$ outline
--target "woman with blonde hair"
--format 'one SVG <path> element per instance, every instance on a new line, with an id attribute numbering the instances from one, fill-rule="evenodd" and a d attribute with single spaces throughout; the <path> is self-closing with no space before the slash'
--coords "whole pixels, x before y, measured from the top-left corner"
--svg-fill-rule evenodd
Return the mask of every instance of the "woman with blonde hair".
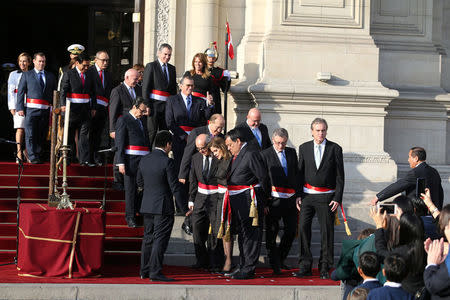
<path id="1" fill-rule="evenodd" d="M 23 73 L 28 71 L 31 65 L 31 57 L 28 53 L 24 52 L 18 55 L 17 63 L 18 61 L 19 70 L 12 71 L 9 76 L 8 83 L 8 107 L 13 117 L 14 129 L 16 129 L 17 154 L 16 164 L 17 163 L 25 158 L 21 154 L 23 154 L 24 137 L 25 133 L 24 129 L 25 121 L 25 116 L 19 116 L 16 110 L 17 100 L 17 94 L 19 83 Z"/>

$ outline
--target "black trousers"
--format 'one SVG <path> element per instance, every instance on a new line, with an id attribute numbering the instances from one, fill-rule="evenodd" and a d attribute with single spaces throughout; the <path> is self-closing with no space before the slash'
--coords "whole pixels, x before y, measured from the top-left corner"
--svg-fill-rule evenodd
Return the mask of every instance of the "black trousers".
<path id="1" fill-rule="evenodd" d="M 123 177 L 124 179 L 125 201 L 125 217 L 135 217 L 140 208 L 140 203 L 137 190 L 136 176 L 132 175 L 127 175 L 126 173 Z"/>
<path id="2" fill-rule="evenodd" d="M 149 137 L 150 147 L 152 147 L 156 134 L 159 131 L 167 129 L 165 118 L 165 112 L 166 102 L 158 100 L 153 100 L 150 104 L 150 115 L 147 119 L 147 126 Z"/>
<path id="3" fill-rule="evenodd" d="M 266 229 L 266 248 L 268 252 L 269 263 L 273 267 L 280 267 L 288 255 L 295 237 L 297 226 L 297 215 L 298 217 L 295 201 L 295 196 L 287 199 L 279 198 L 274 198 L 269 204 L 269 213 L 266 217 L 265 227 Z M 277 247 L 276 239 L 279 231 L 279 225 L 281 219 L 283 222 L 283 234 L 280 243 Z"/>
<path id="4" fill-rule="evenodd" d="M 302 201 L 299 219 L 300 270 L 306 270 L 311 269 L 313 259 L 312 254 L 310 249 L 311 245 L 311 226 L 314 215 L 317 213 L 317 215 L 320 227 L 321 247 L 319 262 L 319 270 L 327 270 L 333 266 L 334 254 L 334 223 L 335 213 L 331 211 L 329 204 L 334 199 L 334 193 L 330 194 L 307 194 Z"/>
<path id="5" fill-rule="evenodd" d="M 82 109 L 78 109 L 70 112 L 69 130 L 68 139 L 69 137 L 69 142 L 72 146 L 72 157 L 74 157 L 76 152 L 74 147 L 75 143 L 74 141 L 75 133 L 78 129 L 78 159 L 80 163 L 89 162 L 90 158 L 89 133 L 91 125 L 91 110 L 87 107 Z"/>
<path id="6" fill-rule="evenodd" d="M 41 154 L 42 150 L 48 130 L 49 109 L 26 108 L 25 125 L 25 139 L 26 147 L 28 154 L 30 160 L 41 159 Z"/>
<path id="7" fill-rule="evenodd" d="M 101 107 L 96 111 L 96 115 L 92 118 L 89 136 L 90 150 L 92 155 L 91 160 L 93 162 L 103 162 L 102 154 L 96 152 L 101 149 L 105 149 L 109 147 L 109 133 L 107 129 L 108 116 L 108 112 L 107 108 Z"/>
<path id="8" fill-rule="evenodd" d="M 141 262 L 140 271 L 141 275 L 147 275 L 151 278 L 161 274 L 165 252 L 167 248 L 174 222 L 174 215 L 165 215 L 143 214 L 144 220 L 144 235 L 141 250 Z"/>
<path id="9" fill-rule="evenodd" d="M 247 274 L 254 274 L 255 269 L 259 259 L 261 247 L 263 227 L 263 198 L 256 193 L 257 197 L 260 201 L 258 207 L 258 226 L 252 226 L 253 218 L 249 217 L 250 208 L 251 202 L 250 191 L 246 191 L 236 195 L 230 196 L 230 201 L 232 213 L 232 226 L 238 226 L 237 232 L 238 236 L 238 243 L 240 254 L 240 271 Z"/>

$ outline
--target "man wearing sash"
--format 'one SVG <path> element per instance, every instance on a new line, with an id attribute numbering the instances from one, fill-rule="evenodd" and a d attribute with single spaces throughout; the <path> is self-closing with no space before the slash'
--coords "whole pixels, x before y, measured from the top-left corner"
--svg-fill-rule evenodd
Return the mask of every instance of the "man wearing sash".
<path id="1" fill-rule="evenodd" d="M 19 83 L 17 97 L 17 105 L 16 109 L 19 116 L 25 116 L 25 139 L 28 156 L 32 164 L 42 163 L 40 156 L 48 128 L 48 124 L 50 108 L 53 102 L 53 91 L 56 90 L 56 80 L 53 74 L 44 70 L 46 63 L 46 58 L 44 53 L 39 52 L 35 54 L 33 59 L 34 69 L 28 72 L 24 72 Z M 26 94 L 26 113 L 24 113 L 25 109 L 24 99 Z"/>
<path id="2" fill-rule="evenodd" d="M 130 111 L 122 115 L 117 121 L 115 139 L 115 144 L 117 148 L 116 162 L 115 163 L 119 168 L 119 172 L 124 175 L 125 201 L 125 219 L 130 228 L 136 227 L 135 217 L 139 209 L 137 193 L 137 186 L 136 179 L 138 166 L 142 156 L 146 155 L 150 152 L 148 136 L 145 123 L 140 120 L 147 114 L 148 105 L 142 97 L 137 97 Z"/>
<path id="3" fill-rule="evenodd" d="M 269 137 L 267 126 L 261 122 L 261 112 L 256 108 L 251 108 L 248 112 L 247 116 L 246 121 L 237 125 L 236 128 L 239 128 L 244 135 L 244 137 L 250 147 L 257 147 L 254 149 L 261 150 L 268 149 L 271 145 L 270 136 Z"/>
<path id="4" fill-rule="evenodd" d="M 287 130 L 283 128 L 276 128 L 272 135 L 272 140 L 273 146 L 266 149 L 261 153 L 267 167 L 269 176 L 271 183 L 271 195 L 265 208 L 266 216 L 266 246 L 270 264 L 275 274 L 281 274 L 281 269 L 291 269 L 284 262 L 289 252 L 296 234 L 297 221 L 296 198 L 302 194 L 298 182 L 298 161 L 295 149 L 290 147 L 285 147 L 289 138 Z M 282 218 L 284 226 L 280 244 L 277 247 L 276 240 L 279 229 L 279 222 Z"/>
<path id="5" fill-rule="evenodd" d="M 164 43 L 159 46 L 157 54 L 157 60 L 147 64 L 144 71 L 144 76 L 142 86 L 143 97 L 149 101 L 151 110 L 150 116 L 148 118 L 148 132 L 150 141 L 150 145 L 152 145 L 157 131 L 167 129 L 167 125 L 165 119 L 166 102 L 171 95 L 176 95 L 177 93 L 176 70 L 174 66 L 168 63 L 170 61 L 172 53 L 172 48 L 168 43 Z"/>
<path id="6" fill-rule="evenodd" d="M 90 161 L 89 133 L 92 117 L 94 117 L 96 112 L 96 100 L 94 90 L 94 84 L 93 77 L 87 71 L 90 65 L 90 59 L 82 53 L 75 58 L 75 67 L 64 74 L 62 79 L 60 100 L 61 110 L 65 112 L 66 100 L 71 101 L 69 123 L 69 143 L 73 145 L 72 141 L 78 131 L 78 141 L 74 143 L 77 145 L 77 150 L 72 146 L 73 158 L 78 151 L 78 158 L 80 165 L 94 166 Z"/>
<path id="7" fill-rule="evenodd" d="M 314 139 L 299 146 L 299 185 L 303 187 L 302 197 L 297 198 L 296 203 L 297 208 L 300 212 L 299 223 L 300 261 L 299 268 L 299 272 L 293 274 L 297 277 L 310 276 L 313 259 L 310 248 L 311 244 L 311 225 L 313 217 L 317 213 L 318 220 L 320 225 L 321 239 L 321 248 L 319 260 L 319 266 L 320 278 L 325 279 L 329 278 L 328 270 L 333 266 L 334 252 L 334 223 L 336 210 L 342 203 L 342 198 L 344 187 L 344 170 L 342 149 L 338 144 L 326 139 L 328 126 L 326 120 L 319 118 L 315 118 L 311 124 L 311 132 Z"/>
<path id="8" fill-rule="evenodd" d="M 228 175 L 228 190 L 232 216 L 232 222 L 231 226 L 238 229 L 238 242 L 240 254 L 240 258 L 239 267 L 232 272 L 225 274 L 230 276 L 234 279 L 249 279 L 254 277 L 255 273 L 255 268 L 259 258 L 261 248 L 263 219 L 263 212 L 269 189 L 267 170 L 259 151 L 253 147 L 249 147 L 244 138 L 244 134 L 236 128 L 231 130 L 227 133 L 225 142 L 233 157 Z M 225 198 L 223 202 L 228 202 Z"/>

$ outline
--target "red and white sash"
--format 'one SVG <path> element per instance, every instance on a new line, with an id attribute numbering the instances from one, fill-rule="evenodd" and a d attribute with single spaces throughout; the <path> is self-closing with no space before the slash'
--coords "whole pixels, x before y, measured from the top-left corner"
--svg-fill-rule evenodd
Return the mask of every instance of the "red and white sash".
<path id="1" fill-rule="evenodd" d="M 153 99 L 162 101 L 166 101 L 170 95 L 170 93 L 168 92 L 156 90 L 152 90 L 150 94 L 150 98 Z"/>
<path id="2" fill-rule="evenodd" d="M 205 195 L 212 195 L 218 192 L 218 186 L 216 185 L 207 185 L 203 183 L 199 182 L 198 183 L 198 193 Z"/>
<path id="3" fill-rule="evenodd" d="M 149 152 L 149 147 L 142 146 L 138 146 L 128 145 L 125 150 L 125 153 L 129 155 L 147 155 Z"/>
<path id="4" fill-rule="evenodd" d="M 331 189 L 324 187 L 315 187 L 307 183 L 306 182 L 303 188 L 303 192 L 309 194 L 325 194 L 334 193 L 335 191 L 335 189 Z"/>
<path id="5" fill-rule="evenodd" d="M 67 100 L 68 100 L 72 103 L 82 104 L 83 103 L 88 103 L 90 102 L 90 98 L 89 94 L 67 93 Z"/>
<path id="6" fill-rule="evenodd" d="M 272 197 L 279 198 L 285 198 L 283 199 L 289 198 L 295 195 L 295 190 L 291 188 L 278 187 L 272 186 L 272 190 L 271 193 Z"/>
<path id="7" fill-rule="evenodd" d="M 48 101 L 40 99 L 34 99 L 28 98 L 26 99 L 27 105 L 25 105 L 29 108 L 46 109 L 47 109 L 51 106 Z"/>
<path id="8" fill-rule="evenodd" d="M 207 100 L 207 99 L 206 95 L 203 94 L 198 92 L 192 92 L 192 94 L 193 96 L 201 98 L 205 100 L 206 102 Z"/>
<path id="9" fill-rule="evenodd" d="M 189 135 L 190 133 L 195 127 L 187 126 L 178 126 Z"/>
<path id="10" fill-rule="evenodd" d="M 107 107 L 109 103 L 109 99 L 105 97 L 97 95 L 96 100 L 97 98 L 97 104 Z"/>

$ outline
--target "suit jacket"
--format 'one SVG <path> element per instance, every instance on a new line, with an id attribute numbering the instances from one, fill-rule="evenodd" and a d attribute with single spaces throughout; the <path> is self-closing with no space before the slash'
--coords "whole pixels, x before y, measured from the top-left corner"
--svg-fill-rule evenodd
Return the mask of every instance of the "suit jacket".
<path id="1" fill-rule="evenodd" d="M 90 103 L 71 103 L 71 112 L 78 113 L 84 113 L 86 108 L 96 109 L 96 99 L 94 89 L 94 79 L 90 73 L 86 72 L 84 73 L 85 77 L 85 81 L 84 85 L 83 85 L 79 74 L 76 67 L 64 73 L 62 79 L 61 85 L 60 102 L 61 107 L 66 105 L 66 98 L 68 93 L 88 94 L 90 97 Z"/>
<path id="2" fill-rule="evenodd" d="M 200 98 L 192 96 L 192 102 L 189 115 L 181 93 L 174 96 L 170 96 L 167 101 L 165 113 L 165 118 L 168 129 L 171 130 L 174 135 L 174 141 L 182 141 L 189 135 L 183 130 L 178 126 L 184 126 L 197 127 L 206 125 L 207 121 L 212 113 L 212 107 L 207 107 L 204 100 Z"/>
<path id="3" fill-rule="evenodd" d="M 402 288 L 401 287 L 397 288 L 388 286 L 382 286 L 384 287 L 376 288 L 371 290 L 368 295 L 367 300 L 414 300 L 414 296 L 408 293 Z"/>
<path id="4" fill-rule="evenodd" d="M 142 122 L 143 130 L 141 129 L 137 120 L 128 112 L 118 119 L 117 124 L 115 143 L 116 147 L 117 147 L 116 164 L 125 164 L 126 174 L 132 176 L 136 176 L 136 172 L 138 167 L 139 162 L 142 156 L 136 155 L 129 155 L 125 153 L 125 150 L 128 145 L 150 147 L 149 140 L 146 128 L 145 122 Z"/>
<path id="5" fill-rule="evenodd" d="M 203 126 L 199 127 L 193 129 L 188 137 L 186 146 L 184 150 L 179 173 L 178 177 L 182 179 L 186 179 L 188 178 L 191 165 L 191 160 L 193 155 L 197 152 L 195 144 L 195 139 L 201 134 L 206 134 L 211 136 L 208 125 Z M 223 138 L 225 137 L 221 132 L 217 135 Z"/>
<path id="6" fill-rule="evenodd" d="M 87 72 L 93 78 L 94 86 L 94 93 L 96 97 L 101 96 L 107 98 L 108 100 L 110 99 L 110 95 L 113 87 L 112 84 L 112 78 L 110 73 L 106 70 L 103 71 L 103 79 L 104 85 L 103 85 L 98 72 L 95 65 L 89 68 Z M 102 108 L 102 109 L 106 107 L 101 105 L 100 106 L 97 102 L 97 106 L 96 109 Z"/>
<path id="7" fill-rule="evenodd" d="M 27 72 L 24 72 L 19 82 L 18 89 L 16 111 L 24 111 L 24 99 L 25 95 L 31 99 L 39 99 L 48 101 L 49 105 L 53 105 L 53 91 L 56 90 L 56 81 L 55 76 L 51 73 L 44 70 L 45 82 L 45 87 L 43 92 L 40 84 L 38 75 L 34 69 Z"/>
<path id="8" fill-rule="evenodd" d="M 182 186 L 179 182 L 177 178 L 173 159 L 169 158 L 164 152 L 158 149 L 156 149 L 149 154 L 143 157 L 139 164 L 137 178 L 137 185 L 144 188 L 144 190 L 140 212 L 144 213 L 162 215 L 173 215 L 175 212 L 173 197 L 174 195 L 178 206 L 178 207 L 183 209 L 183 213 L 188 212 L 187 204 L 187 200 L 184 195 Z"/>
<path id="9" fill-rule="evenodd" d="M 236 129 L 240 129 L 244 135 L 245 140 L 248 144 L 249 146 L 254 147 L 259 150 L 263 150 L 269 148 L 272 144 L 271 145 L 271 140 L 269 136 L 267 126 L 261 123 L 260 122 L 259 128 L 262 138 L 261 147 L 259 144 L 256 138 L 250 128 L 246 121 L 236 126 Z"/>
<path id="10" fill-rule="evenodd" d="M 239 153 L 231 164 L 228 175 L 228 185 L 247 185 L 260 184 L 264 202 L 270 194 L 270 183 L 266 167 L 260 153 L 253 148 L 246 145 L 241 149 Z"/>
<path id="11" fill-rule="evenodd" d="M 445 262 L 439 265 L 432 265 L 425 269 L 423 276 L 426 288 L 431 295 L 431 300 L 438 299 L 450 299 L 450 277 Z"/>
<path id="12" fill-rule="evenodd" d="M 299 184 L 302 188 L 306 182 L 313 186 L 318 187 L 322 187 L 331 189 L 335 189 L 334 201 L 342 204 L 342 199 L 344 187 L 344 170 L 342 148 L 337 144 L 327 139 L 325 148 L 319 168 L 316 167 L 314 156 L 314 141 L 309 141 L 299 146 Z"/>
<path id="13" fill-rule="evenodd" d="M 390 185 L 377 194 L 377 198 L 381 201 L 395 195 L 396 194 L 404 191 L 406 192 L 406 196 L 411 198 L 416 196 L 416 184 L 417 178 L 425 178 L 426 187 L 430 189 L 431 198 L 436 207 L 441 211 L 443 204 L 443 198 L 444 198 L 442 185 L 440 176 L 436 169 L 430 166 L 425 162 L 423 162 L 417 166 L 409 171 L 404 178 L 399 179 L 398 181 Z"/>
<path id="14" fill-rule="evenodd" d="M 200 182 L 204 184 L 211 185 L 217 185 L 217 183 L 214 176 L 216 172 L 219 160 L 216 157 L 212 156 L 211 163 L 209 169 L 208 176 L 205 178 L 203 175 L 203 162 L 204 156 L 200 153 L 195 153 L 192 158 L 192 167 L 190 171 L 189 182 L 189 193 L 190 197 L 189 200 L 195 203 L 199 201 L 205 200 L 208 196 L 200 193 L 198 193 L 198 183 Z"/>
<path id="15" fill-rule="evenodd" d="M 124 83 L 121 83 L 111 91 L 109 106 L 109 128 L 110 132 L 114 132 L 116 129 L 116 123 L 119 116 L 129 111 L 132 107 L 134 101 Z M 142 96 L 142 91 L 140 87 L 136 85 L 134 89 L 135 89 L 136 96 Z"/>
<path id="16" fill-rule="evenodd" d="M 298 161 L 296 152 L 294 148 L 286 147 L 285 150 L 286 162 L 287 160 L 288 175 L 286 175 L 274 147 L 270 147 L 264 150 L 263 150 L 261 154 L 263 158 L 267 168 L 270 181 L 272 186 L 295 189 L 295 196 L 300 196 L 302 192 L 302 188 L 299 184 L 298 179 Z"/>
<path id="17" fill-rule="evenodd" d="M 167 92 L 171 95 L 176 95 L 177 93 L 176 68 L 172 64 L 167 64 L 168 73 L 169 77 L 169 83 L 164 76 L 161 65 L 160 65 L 158 60 L 156 60 L 147 64 L 144 71 L 144 75 L 142 87 L 143 97 L 151 101 L 155 101 L 150 98 L 151 91 L 154 89 Z"/>
<path id="18" fill-rule="evenodd" d="M 382 287 L 381 283 L 377 280 L 372 280 L 361 284 L 355 288 L 364 288 L 370 291 L 371 290 L 377 288 Z"/>

